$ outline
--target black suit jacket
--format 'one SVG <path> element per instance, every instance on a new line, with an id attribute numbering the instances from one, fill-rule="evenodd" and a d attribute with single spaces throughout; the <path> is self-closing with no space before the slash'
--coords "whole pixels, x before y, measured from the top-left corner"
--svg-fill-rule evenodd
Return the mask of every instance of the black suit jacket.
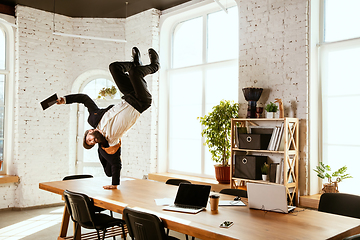
<path id="1" fill-rule="evenodd" d="M 120 171 L 122 167 L 120 155 L 121 155 L 121 146 L 115 154 L 109 154 L 104 151 L 101 147 L 109 147 L 108 143 L 102 144 L 104 145 L 99 144 L 98 149 L 98 153 L 99 159 L 104 169 L 105 173 L 108 177 L 112 177 L 112 185 L 120 185 Z M 71 94 L 65 96 L 66 104 L 79 103 L 84 104 L 87 108 L 89 113 L 88 122 L 95 129 L 105 113 L 115 105 L 111 105 L 103 109 L 98 107 L 94 101 L 86 94 Z"/>

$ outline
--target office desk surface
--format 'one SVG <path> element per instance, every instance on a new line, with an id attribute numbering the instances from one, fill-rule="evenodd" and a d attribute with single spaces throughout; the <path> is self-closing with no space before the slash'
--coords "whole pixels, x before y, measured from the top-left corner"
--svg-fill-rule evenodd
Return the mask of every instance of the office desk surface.
<path id="1" fill-rule="evenodd" d="M 211 213 L 209 203 L 207 209 L 197 214 L 190 214 L 166 211 L 162 211 L 162 206 L 157 206 L 154 199 L 169 198 L 174 198 L 177 191 L 177 186 L 169 185 L 159 182 L 138 179 L 121 181 L 121 185 L 116 190 L 106 190 L 101 187 L 108 184 L 109 178 L 89 178 L 83 179 L 40 183 L 38 188 L 51 192 L 62 195 L 65 189 L 72 191 L 84 193 L 94 199 L 95 205 L 120 213 L 121 213 L 126 206 L 153 213 L 160 217 L 169 229 L 187 234 L 204 240 L 219 239 L 309 239 L 340 239 L 360 232 L 360 219 L 345 217 L 337 215 L 324 213 L 312 210 L 297 208 L 294 213 L 286 214 L 250 209 L 246 206 L 239 206 L 219 207 L 218 213 Z M 235 225 L 226 229 L 219 227 L 220 223 L 226 220 L 233 221 Z M 221 195 L 221 200 L 231 200 L 232 196 Z"/>

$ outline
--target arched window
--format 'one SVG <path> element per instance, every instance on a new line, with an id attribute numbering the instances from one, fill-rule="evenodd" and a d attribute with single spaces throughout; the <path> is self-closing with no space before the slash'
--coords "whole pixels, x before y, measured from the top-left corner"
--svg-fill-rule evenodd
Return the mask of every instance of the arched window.
<path id="1" fill-rule="evenodd" d="M 97 146 L 96 146 L 89 150 L 84 149 L 82 145 L 83 141 L 83 135 L 85 131 L 92 128 L 87 121 L 89 115 L 87 109 L 81 104 L 79 104 L 78 115 L 78 140 L 77 169 L 77 173 L 84 173 L 91 174 L 94 176 L 104 176 L 104 173 L 98 157 Z M 92 98 L 100 108 L 105 107 L 111 104 L 115 104 L 117 102 L 121 100 L 121 94 L 117 88 L 115 83 L 105 77 L 101 77 L 99 78 L 93 79 L 88 82 L 84 82 L 80 92 L 86 94 Z M 108 100 L 106 99 L 98 98 L 100 90 L 104 88 L 110 88 L 115 85 L 117 92 L 113 98 Z"/>
<path id="2" fill-rule="evenodd" d="M 214 163 L 211 158 L 208 148 L 203 144 L 204 140 L 201 136 L 201 125 L 198 119 L 211 111 L 213 106 L 219 104 L 221 100 L 233 100 L 238 103 L 238 10 L 237 6 L 227 6 L 227 13 L 223 11 L 215 4 L 210 4 L 187 12 L 180 16 L 172 16 L 171 18 L 177 18 L 169 29 L 167 43 L 170 54 L 165 57 L 169 61 L 162 68 L 163 73 L 160 77 L 165 80 L 163 85 L 167 85 L 166 94 L 161 95 L 168 99 L 159 102 L 167 102 L 166 110 L 167 133 L 167 141 L 159 141 L 167 147 L 160 147 L 160 163 L 163 157 L 167 162 L 167 171 L 201 176 L 214 176 Z M 161 132 L 158 137 L 163 138 Z"/>

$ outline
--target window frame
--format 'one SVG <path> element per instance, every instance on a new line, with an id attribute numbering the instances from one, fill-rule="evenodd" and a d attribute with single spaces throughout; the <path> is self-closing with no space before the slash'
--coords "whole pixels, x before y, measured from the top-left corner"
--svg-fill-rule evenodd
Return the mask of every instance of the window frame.
<path id="1" fill-rule="evenodd" d="M 323 155 L 323 113 L 323 100 L 322 87 L 324 83 L 324 61 L 321 60 L 326 56 L 326 52 L 337 49 L 348 49 L 350 44 L 355 47 L 356 43 L 360 43 L 360 37 L 334 41 L 325 41 L 325 0 L 315 0 L 311 2 L 310 20 L 309 59 L 309 95 L 308 99 L 309 117 L 308 129 L 309 147 L 309 164 L 308 168 L 309 174 L 309 185 L 308 194 L 316 194 L 322 189 L 322 181 L 313 170 L 321 162 L 327 163 Z"/>
<path id="2" fill-rule="evenodd" d="M 14 105 L 14 98 L 15 94 L 14 87 L 15 55 L 15 40 L 14 31 L 12 27 L 13 24 L 9 22 L 2 18 L 2 14 L 0 14 L 1 21 L 0 22 L 0 27 L 5 33 L 5 47 L 6 51 L 5 54 L 6 58 L 5 63 L 5 70 L 0 70 L 0 74 L 5 74 L 4 93 L 4 129 L 3 164 L 2 171 L 1 169 L 0 174 L 7 174 L 10 172 L 7 166 L 9 162 L 11 162 L 13 158 L 13 138 L 14 112 L 13 113 Z"/>
<path id="3" fill-rule="evenodd" d="M 208 14 L 214 13 L 222 10 L 215 2 L 208 3 L 196 4 L 193 6 L 183 8 L 184 12 L 180 13 L 176 11 L 172 14 L 167 14 L 160 18 L 161 25 L 160 38 L 161 43 L 160 50 L 162 62 L 162 68 L 160 72 L 159 95 L 159 127 L 159 147 L 157 172 L 185 173 L 169 169 L 169 157 L 168 153 L 169 145 L 169 109 L 168 102 L 169 84 L 167 81 L 171 72 L 182 71 L 193 68 L 202 68 L 214 64 L 223 64 L 227 62 L 232 62 L 238 65 L 238 57 L 230 60 L 224 60 L 216 62 L 207 62 L 207 50 L 206 29 L 203 29 L 204 32 L 203 37 L 202 63 L 198 65 L 175 68 L 172 67 L 173 54 L 172 56 L 173 34 L 175 29 L 178 24 L 201 16 L 203 20 L 203 28 L 207 28 Z M 203 150 L 202 150 L 201 174 L 191 174 L 191 175 L 203 177 L 214 177 L 209 175 L 204 175 L 205 161 Z M 239 15 L 238 3 L 232 2 L 227 5 L 226 8 L 236 7 Z M 202 143 L 205 141 L 202 137 Z M 206 106 L 202 106 L 203 110 Z M 167 53 L 163 54 L 165 50 Z M 167 99 L 162 101 L 161 99 Z"/>

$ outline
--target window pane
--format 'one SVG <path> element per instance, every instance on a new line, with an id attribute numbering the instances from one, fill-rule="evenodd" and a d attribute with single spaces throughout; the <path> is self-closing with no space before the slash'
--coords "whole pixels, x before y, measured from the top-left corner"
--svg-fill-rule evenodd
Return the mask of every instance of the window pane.
<path id="1" fill-rule="evenodd" d="M 0 107 L 0 139 L 3 139 L 4 137 L 4 117 L 5 107 Z"/>
<path id="2" fill-rule="evenodd" d="M 199 71 L 187 71 L 170 75 L 169 113 L 169 169 L 200 174 L 201 172 L 201 126 L 197 118 L 201 116 L 202 102 L 202 73 Z"/>
<path id="3" fill-rule="evenodd" d="M 327 164 L 331 165 L 331 171 L 335 171 L 342 167 L 346 165 L 348 169 L 346 173 L 350 174 L 354 178 L 346 179 L 339 184 L 339 191 L 343 193 L 347 193 L 360 195 L 360 188 L 357 187 L 359 182 L 360 175 L 360 171 L 356 171 L 360 168 L 360 161 L 358 161 L 357 157 L 360 150 L 360 145 L 354 146 L 355 145 L 343 146 L 326 145 L 325 143 L 323 150 L 323 157 L 327 159 Z M 324 182 L 328 182 L 325 179 Z"/>
<path id="4" fill-rule="evenodd" d="M 238 44 L 239 46 L 238 37 L 238 14 L 237 7 L 233 7 L 228 9 L 228 13 L 221 11 L 214 13 L 208 15 L 208 62 L 220 61 L 230 59 L 236 59 L 238 56 Z"/>
<path id="5" fill-rule="evenodd" d="M 350 49 L 334 51 L 329 52 L 323 59 L 326 63 L 326 83 L 323 88 L 324 92 L 322 93 L 328 96 L 340 96 L 349 95 L 360 94 L 360 70 L 359 66 L 360 58 L 360 47 Z"/>
<path id="6" fill-rule="evenodd" d="M 360 0 L 326 0 L 325 3 L 325 41 L 328 42 L 335 41 L 352 38 L 360 37 L 360 27 L 359 29 L 360 16 L 359 12 L 360 6 Z"/>
<path id="7" fill-rule="evenodd" d="M 183 67 L 188 66 L 202 64 L 202 44 L 203 40 L 202 39 L 203 33 L 202 29 L 203 23 L 202 25 L 203 17 L 192 19 L 181 23 L 177 25 L 174 31 L 173 38 L 173 68 Z"/>
<path id="8" fill-rule="evenodd" d="M 219 64 L 216 68 L 207 66 L 206 70 L 205 91 L 205 115 L 212 111 L 213 106 L 218 105 L 221 100 L 228 100 L 238 102 L 238 67 L 237 60 L 231 63 L 227 63 Z M 208 147 L 205 147 L 205 158 L 204 173 L 207 175 L 214 175 L 214 169 L 213 165 L 216 163 L 211 160 L 211 155 L 209 151 Z"/>
<path id="9" fill-rule="evenodd" d="M 6 51 L 6 38 L 5 33 L 1 28 L 0 31 L 0 69 L 5 69 Z"/>
<path id="10" fill-rule="evenodd" d="M 102 78 L 97 79 L 93 80 L 87 84 L 84 88 L 82 92 L 90 96 L 92 99 L 96 99 L 98 97 L 99 93 L 99 92 L 102 88 L 106 88 L 110 87 L 115 86 L 117 90 L 117 92 L 114 98 L 115 99 L 120 99 L 120 94 L 119 90 L 114 82 L 110 80 Z"/>
<path id="11" fill-rule="evenodd" d="M 323 134 L 322 139 L 323 149 L 322 158 L 325 163 L 331 166 L 333 172 L 334 171 L 345 165 L 348 167 L 348 173 L 355 178 L 351 179 L 347 179 L 339 184 L 339 191 L 347 193 L 360 194 L 356 187 L 357 183 L 354 179 L 358 179 L 360 175 L 352 169 L 358 169 L 359 165 L 356 157 L 360 148 L 360 140 L 358 137 L 360 134 L 360 129 L 352 124 L 348 124 L 344 119 L 350 117 L 357 120 L 360 116 L 360 112 L 357 110 L 357 106 L 360 101 L 360 80 L 358 63 L 360 60 L 360 48 L 355 45 L 351 48 L 343 49 L 339 49 L 340 47 L 332 46 L 338 50 L 333 50 L 326 47 L 323 48 L 324 53 L 322 57 L 322 129 Z"/>
<path id="12" fill-rule="evenodd" d="M 5 75 L 0 74 L 0 106 L 4 105 L 4 99 L 5 83 Z"/>
<path id="13" fill-rule="evenodd" d="M 218 65 L 216 68 L 212 67 L 206 67 L 205 96 L 206 96 L 205 103 L 206 104 L 205 109 L 205 114 L 212 111 L 212 107 L 219 104 L 221 100 L 232 100 L 238 103 L 238 72 L 237 61 L 235 62 L 224 64 Z"/>

